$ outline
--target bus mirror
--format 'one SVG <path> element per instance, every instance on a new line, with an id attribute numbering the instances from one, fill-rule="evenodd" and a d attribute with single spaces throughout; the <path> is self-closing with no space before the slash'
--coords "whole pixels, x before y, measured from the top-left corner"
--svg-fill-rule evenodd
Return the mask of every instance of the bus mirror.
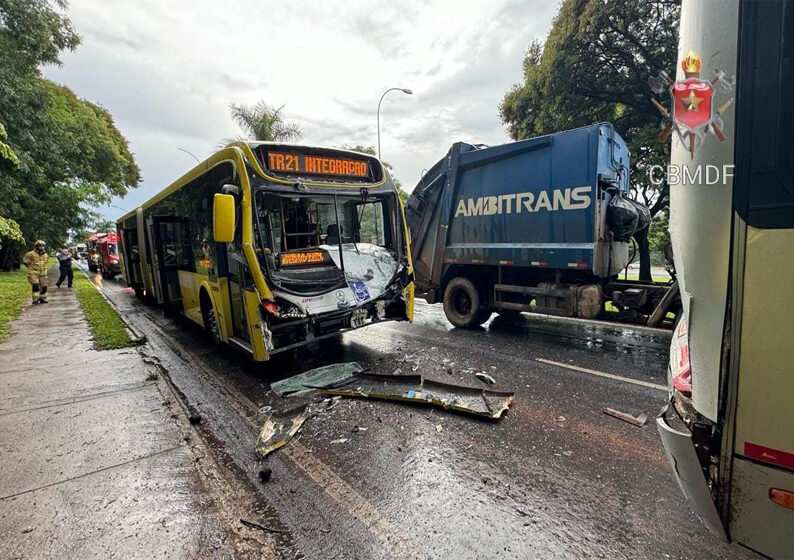
<path id="1" fill-rule="evenodd" d="M 216 193 L 214 196 L 213 209 L 213 234 L 215 242 L 222 243 L 228 243 L 233 241 L 235 228 L 235 199 L 233 195 Z"/>

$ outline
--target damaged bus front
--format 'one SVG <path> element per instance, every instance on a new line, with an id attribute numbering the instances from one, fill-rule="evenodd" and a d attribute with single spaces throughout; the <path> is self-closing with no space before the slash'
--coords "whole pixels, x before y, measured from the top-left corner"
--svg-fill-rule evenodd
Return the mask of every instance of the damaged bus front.
<path id="1" fill-rule="evenodd" d="M 265 176 L 253 183 L 257 253 L 274 297 L 262 304 L 268 319 L 268 341 L 271 353 L 349 328 L 358 328 L 374 321 L 412 318 L 412 292 L 410 262 L 401 205 L 394 184 L 375 158 L 358 154 L 356 160 L 329 158 L 327 152 L 305 148 L 300 152 L 285 152 L 282 147 L 263 144 L 254 147 L 254 152 L 266 171 Z M 298 178 L 321 173 L 343 173 L 350 184 L 331 182 L 302 182 Z M 291 180 L 274 182 L 269 176 Z"/>
<path id="2" fill-rule="evenodd" d="M 250 354 L 255 361 L 265 361 L 272 355 L 313 341 L 382 320 L 413 320 L 413 276 L 403 211 L 395 185 L 379 161 L 370 155 L 343 150 L 258 142 L 235 142 L 208 158 L 147 202 L 118 220 L 125 279 L 136 294 L 202 325 L 214 339 Z"/>

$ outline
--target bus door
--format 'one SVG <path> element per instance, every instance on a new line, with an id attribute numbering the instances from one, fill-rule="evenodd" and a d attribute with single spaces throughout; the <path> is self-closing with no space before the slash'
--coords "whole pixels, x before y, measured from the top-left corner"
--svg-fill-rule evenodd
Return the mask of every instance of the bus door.
<path id="1" fill-rule="evenodd" d="M 142 283 L 140 257 L 140 248 L 137 228 L 126 228 L 121 231 L 122 235 L 122 243 L 123 259 L 126 275 L 131 286 L 135 289 L 136 293 L 142 289 Z"/>
<path id="2" fill-rule="evenodd" d="M 243 292 L 246 287 L 251 284 L 251 276 L 244 256 L 241 250 L 237 250 L 236 244 L 229 244 L 228 259 L 228 264 L 229 270 L 228 279 L 229 295 L 231 304 L 233 336 L 250 342 L 250 336 L 248 326 L 248 322 L 245 309 L 245 300 Z"/>
<path id="3" fill-rule="evenodd" d="M 185 217 L 173 216 L 155 216 L 149 219 L 149 233 L 155 259 L 154 268 L 155 283 L 158 303 L 162 304 L 168 309 L 173 310 L 178 308 L 181 301 L 181 293 L 178 270 L 190 270 L 193 261 L 193 257 L 191 249 L 189 227 L 189 219 Z"/>

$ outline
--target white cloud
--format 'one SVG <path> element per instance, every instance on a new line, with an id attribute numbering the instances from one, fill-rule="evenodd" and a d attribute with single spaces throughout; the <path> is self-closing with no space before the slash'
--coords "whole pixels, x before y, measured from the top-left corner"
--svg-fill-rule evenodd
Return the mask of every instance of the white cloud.
<path id="1" fill-rule="evenodd" d="M 202 158 L 213 152 L 220 139 L 240 133 L 228 117 L 228 103 L 265 101 L 284 107 L 289 118 L 302 124 L 305 142 L 328 145 L 376 144 L 376 106 L 382 91 L 393 86 L 412 88 L 416 94 L 389 93 L 381 108 L 382 157 L 393 164 L 395 174 L 410 191 L 425 169 L 442 156 L 453 142 L 461 140 L 494 144 L 508 140 L 498 117 L 498 105 L 507 89 L 521 77 L 521 58 L 529 42 L 546 36 L 557 5 L 543 0 L 524 0 L 395 2 L 383 0 L 358 3 L 340 0 L 320 2 L 223 2 L 139 0 L 134 2 L 103 2 L 99 0 L 73 0 L 68 13 L 84 40 L 76 53 L 63 55 L 64 66 L 44 69 L 47 76 L 70 87 L 79 95 L 106 107 L 129 142 L 143 173 L 143 184 L 115 205 L 130 208 L 147 199 L 183 173 L 195 162 L 177 148 L 184 148 Z M 104 210 L 110 218 L 120 213 L 115 207 Z"/>

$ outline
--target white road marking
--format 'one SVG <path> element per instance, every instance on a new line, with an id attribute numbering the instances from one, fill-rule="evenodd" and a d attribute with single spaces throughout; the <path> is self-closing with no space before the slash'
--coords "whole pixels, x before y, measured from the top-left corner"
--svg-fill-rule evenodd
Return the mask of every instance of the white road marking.
<path id="1" fill-rule="evenodd" d="M 668 391 L 668 386 L 649 382 L 630 378 L 608 373 L 550 360 L 542 358 L 537 358 L 535 360 L 543 363 L 560 367 L 597 376 L 655 389 L 664 391 Z"/>
<path id="2" fill-rule="evenodd" d="M 425 559 L 427 555 L 421 543 L 407 536 L 401 528 L 380 513 L 374 506 L 361 496 L 331 468 L 313 455 L 300 441 L 294 440 L 283 448 L 286 455 L 347 512 L 368 528 L 373 535 L 398 559 Z"/>

